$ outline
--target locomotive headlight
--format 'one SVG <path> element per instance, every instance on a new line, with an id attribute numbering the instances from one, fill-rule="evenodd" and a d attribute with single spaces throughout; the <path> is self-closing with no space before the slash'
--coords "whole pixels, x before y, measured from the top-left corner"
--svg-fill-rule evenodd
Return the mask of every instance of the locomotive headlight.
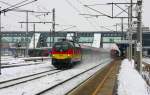
<path id="1" fill-rule="evenodd" d="M 68 54 L 68 58 L 70 55 L 71 54 Z"/>

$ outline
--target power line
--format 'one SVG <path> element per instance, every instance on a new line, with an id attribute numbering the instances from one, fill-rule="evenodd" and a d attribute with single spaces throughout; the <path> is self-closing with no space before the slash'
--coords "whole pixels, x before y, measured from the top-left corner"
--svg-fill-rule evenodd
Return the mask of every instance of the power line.
<path id="1" fill-rule="evenodd" d="M 81 13 L 80 10 L 77 9 L 69 0 L 65 0 L 71 7 L 79 13 Z"/>
<path id="2" fill-rule="evenodd" d="M 12 5 L 4 10 L 7 10 L 11 8 L 16 7 L 17 5 L 20 5 L 20 4 L 24 3 L 30 0 L 25 0 L 13 5 Z M 9 5 L 8 3 L 5 3 L 5 4 Z M 4 2 L 3 3 L 4 3 Z"/>
<path id="3" fill-rule="evenodd" d="M 19 9 L 19 7 L 29 4 L 33 2 L 38 1 L 36 0 L 26 3 L 24 2 L 30 1 L 28 0 L 24 1 L 26 0 L 23 1 L 13 5 L 3 1 L 0 1 L 2 3 L 8 6 L 9 6 L 9 7 L 2 10 L 1 9 L 1 13 L 4 13 L 5 15 L 5 11 L 6 12 L 14 10 L 13 11 L 15 10 L 18 11 L 22 11 L 24 10 L 16 10 L 17 7 Z M 18 16 L 16 17 L 20 17 L 22 18 L 24 17 Z M 23 3 L 24 3 L 26 4 L 20 5 Z M 18 5 L 19 6 L 17 6 L 17 5 Z"/>
<path id="4" fill-rule="evenodd" d="M 2 1 L 0 1 L 2 3 L 8 6 L 14 6 L 12 4 Z M 25 18 L 17 15 L 12 14 L 14 13 L 10 13 L 13 15 L 21 18 Z"/>
<path id="5" fill-rule="evenodd" d="M 44 7 L 40 5 L 36 5 L 38 4 L 35 5 L 39 8 L 39 10 L 43 10 L 47 11 L 49 10 Z M 57 24 L 57 27 L 68 26 L 75 26 L 73 25 L 63 25 L 59 24 L 58 26 Z M 39 16 L 35 15 L 35 17 L 41 20 L 40 16 L 43 16 L 41 15 L 37 15 Z M 57 16 L 57 19 L 61 18 L 58 16 Z M 63 23 L 66 23 L 66 22 L 63 21 Z M 44 18 L 43 20 L 45 20 Z M 43 9 L 41 9 L 41 8 L 42 8 Z M 58 17 L 59 17 L 60 18 L 58 18 Z M 68 24 L 69 23 L 67 23 L 67 24 Z M 76 28 L 77 28 L 77 27 L 76 26 Z M 63 29 L 62 28 L 62 30 L 63 30 Z"/>
<path id="6" fill-rule="evenodd" d="M 90 5 L 86 5 L 89 6 L 96 6 L 103 5 L 107 5 L 105 4 L 92 4 Z"/>
<path id="7" fill-rule="evenodd" d="M 98 30 L 100 29 L 96 29 L 98 28 L 94 25 L 93 24 L 91 21 L 90 22 L 88 18 L 85 18 L 91 25 L 93 27 L 97 30 Z M 84 5 L 80 0 L 76 0 L 80 5 Z M 90 12 L 88 11 L 87 9 L 88 13 Z"/>
<path id="8" fill-rule="evenodd" d="M 90 23 L 94 28 L 95 26 L 95 29 L 99 30 L 91 21 Z M 84 5 L 80 0 L 76 0 L 83 6 Z M 86 10 L 89 14 L 90 12 L 91 11 L 87 10 L 87 7 Z M 95 15 L 97 18 L 98 16 L 99 15 Z M 98 23 L 96 21 L 94 20 L 95 23 Z M 86 19 L 88 19 L 87 17 Z M 91 16 L 92 16 L 92 15 L 91 14 Z M 99 24 L 97 24 L 97 25 L 98 25 Z M 94 16 L 94 15 L 93 15 L 93 16 Z"/>
<path id="9" fill-rule="evenodd" d="M 94 20 L 95 23 L 97 23 L 97 26 L 98 24 L 99 23 Z M 97 30 L 97 27 L 95 25 L 94 26 Z M 90 12 L 86 9 L 88 13 Z M 93 25 L 93 24 L 92 23 L 92 25 Z M 100 29 L 98 29 L 98 30 L 99 30 Z"/>
<path id="10" fill-rule="evenodd" d="M 56 26 L 58 27 L 66 27 L 71 26 L 69 27 L 74 26 L 76 25 L 68 25 L 68 22 L 67 25 L 62 25 L 60 24 Z M 39 7 L 38 8 L 42 8 L 43 10 L 47 11 L 49 10 L 44 7 L 40 5 L 36 5 L 38 4 L 35 5 Z M 41 19 L 39 14 L 39 16 L 34 15 L 37 17 L 35 18 Z M 60 29 L 63 30 L 64 30 L 64 28 Z M 63 21 L 63 23 L 67 23 L 65 22 Z M 58 15 L 57 18 L 59 17 L 60 18 Z M 76 28 L 78 27 L 73 27 Z M 40 9 L 40 10 L 41 10 L 42 9 Z M 66 29 L 67 28 L 65 28 L 65 29 Z M 79 29 L 78 28 L 78 30 L 79 30 Z"/>
<path id="11" fill-rule="evenodd" d="M 76 8 L 69 0 L 64 0 L 77 12 L 78 12 L 79 15 L 81 12 L 81 11 Z M 83 16 L 81 17 L 83 17 L 85 18 L 87 22 L 89 22 L 90 25 L 97 30 L 99 30 L 95 28 L 94 25 L 90 22 L 88 18 L 86 18 Z"/>
<path id="12" fill-rule="evenodd" d="M 89 14 L 90 16 L 94 16 L 98 19 L 99 16 L 105 16 L 105 14 L 99 15 L 92 15 Z M 85 4 L 84 4 L 79 0 L 76 1 L 79 3 L 83 6 L 85 6 Z M 103 28 L 109 30 L 113 31 L 113 30 L 108 28 L 104 26 L 103 27 Z M 95 24 L 96 22 L 98 26 L 100 24 L 94 20 Z M 88 13 L 90 12 L 88 11 L 87 9 Z M 103 5 L 104 5 L 104 4 L 100 4 Z M 105 4 L 105 5 L 106 5 L 107 4 Z M 86 15 L 86 14 L 85 13 L 85 15 Z M 102 27 L 101 26 L 101 28 L 102 28 Z"/>
<path id="13" fill-rule="evenodd" d="M 38 0 L 34 0 L 32 1 L 31 1 L 27 3 L 17 6 L 11 8 L 7 8 L 2 10 L 1 13 L 3 13 L 14 10 L 18 8 L 26 5 L 34 2 Z"/>
<path id="14" fill-rule="evenodd" d="M 42 15 L 49 15 L 47 14 L 52 12 L 45 12 L 33 11 L 35 13 L 42 13 Z M 30 11 L 28 10 L 23 10 L 19 8 L 16 10 L 16 9 L 12 11 L 22 12 L 23 11 Z M 0 1 L 2 3 L 6 5 L 12 7 L 10 6 L 14 6 L 13 5 L 6 2 Z M 42 20 L 35 15 L 33 13 L 32 15 L 42 21 L 44 20 Z M 24 18 L 24 17 L 19 16 L 19 17 Z M 31 10 L 31 12 L 32 12 L 32 11 Z M 13 13 L 13 15 L 14 15 L 14 14 Z"/>
<path id="15" fill-rule="evenodd" d="M 88 6 L 89 5 L 83 5 L 86 7 L 94 11 L 106 16 L 110 18 L 112 17 L 99 11 Z"/>
<path id="16" fill-rule="evenodd" d="M 2 3 L 8 6 L 12 6 L 12 5 L 6 2 L 2 1 L 0 1 Z"/>

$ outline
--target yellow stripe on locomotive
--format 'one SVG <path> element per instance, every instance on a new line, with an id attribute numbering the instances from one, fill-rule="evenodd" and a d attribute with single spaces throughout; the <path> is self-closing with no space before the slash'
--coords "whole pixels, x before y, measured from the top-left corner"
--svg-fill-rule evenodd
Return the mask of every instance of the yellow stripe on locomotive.
<path id="1" fill-rule="evenodd" d="M 81 54 L 52 54 L 52 58 L 59 59 L 67 59 L 72 58 L 70 59 L 75 58 L 81 58 Z"/>
<path id="2" fill-rule="evenodd" d="M 54 54 L 53 53 L 52 58 L 59 59 L 65 59 L 72 58 L 72 54 Z"/>

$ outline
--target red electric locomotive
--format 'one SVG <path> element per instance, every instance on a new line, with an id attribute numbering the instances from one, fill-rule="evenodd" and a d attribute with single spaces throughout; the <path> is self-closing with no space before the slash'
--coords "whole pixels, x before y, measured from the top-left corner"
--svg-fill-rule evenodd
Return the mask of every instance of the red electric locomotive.
<path id="1" fill-rule="evenodd" d="M 80 44 L 77 43 L 73 41 L 65 40 L 64 39 L 60 41 L 55 43 L 52 48 L 51 54 L 52 58 L 52 65 L 59 69 L 69 68 L 73 66 L 71 65 L 74 65 L 74 63 L 79 62 L 82 60 L 81 48 Z"/>

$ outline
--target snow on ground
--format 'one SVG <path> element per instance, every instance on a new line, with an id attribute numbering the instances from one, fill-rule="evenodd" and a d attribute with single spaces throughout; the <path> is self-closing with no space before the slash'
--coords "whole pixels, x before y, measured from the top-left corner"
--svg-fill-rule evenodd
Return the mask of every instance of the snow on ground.
<path id="1" fill-rule="evenodd" d="M 0 95 L 10 95 L 11 92 L 11 95 L 34 95 L 38 92 L 49 87 L 50 86 L 54 85 L 75 75 L 90 68 L 99 64 L 104 63 L 102 66 L 104 66 L 108 64 L 112 60 L 109 56 L 108 54 L 98 55 L 95 54 L 94 56 L 84 56 L 85 60 L 80 64 L 75 65 L 72 69 L 66 70 L 61 73 L 55 74 L 51 76 L 48 76 L 35 80 L 21 84 L 20 84 L 16 86 L 10 87 L 6 89 L 1 89 L 0 91 Z M 17 67 L 2 69 L 2 75 L 0 77 L 0 81 L 5 80 L 7 80 L 16 77 L 24 76 L 34 72 L 36 72 L 36 73 L 40 71 L 41 72 L 42 70 L 46 70 L 54 68 L 50 63 L 50 61 L 48 61 L 43 64 L 27 66 Z M 85 79 L 91 76 L 95 72 L 101 68 L 94 70 L 93 70 L 90 72 L 81 77 L 78 78 L 78 80 L 68 83 L 71 85 L 69 87 L 68 85 L 67 88 L 70 87 L 70 89 L 74 87 L 76 83 L 76 85 L 80 83 Z M 70 91 L 69 90 L 68 88 L 67 90 L 65 86 L 62 87 L 62 86 L 58 89 L 60 89 L 62 93 L 66 93 L 66 91 Z M 54 91 L 51 93 L 55 93 L 58 91 L 56 89 L 56 92 Z M 55 95 L 57 94 L 52 94 Z M 62 95 L 64 94 L 60 94 Z"/>
<path id="2" fill-rule="evenodd" d="M 44 63 L 42 64 L 35 65 L 23 66 L 19 67 L 7 68 L 2 69 L 2 75 L 0 75 L 0 81 L 2 81 L 15 78 L 15 77 L 19 77 L 31 74 L 40 72 L 48 70 L 55 69 L 52 65 L 51 63 L 51 59 L 47 60 L 40 63 Z M 97 56 L 85 56 L 84 55 L 85 59 L 89 59 L 88 60 L 84 60 L 82 63 L 82 64 L 74 66 L 74 68 L 79 68 L 77 69 L 81 68 L 82 69 L 90 67 L 95 65 L 99 63 L 100 60 L 108 58 L 110 56 L 108 56 L 104 54 L 99 56 L 95 54 Z M 3 61 L 5 59 L 6 61 L 11 62 L 13 58 L 14 61 L 19 59 L 17 58 L 9 57 L 7 58 L 6 56 L 4 59 L 3 57 Z M 15 63 L 18 64 L 29 64 L 34 62 L 30 61 L 32 62 L 25 62 L 21 63 L 21 61 L 15 61 L 19 63 Z M 93 63 L 91 64 L 86 64 L 88 63 Z"/>
<path id="3" fill-rule="evenodd" d="M 72 80 L 69 81 L 63 84 L 58 86 L 54 89 L 51 90 L 46 93 L 42 94 L 45 95 L 66 95 L 67 91 L 68 92 L 73 88 L 74 88 L 84 81 L 91 76 L 95 74 L 93 73 L 95 73 L 102 68 L 110 63 L 110 61 L 113 61 L 110 59 L 105 59 L 107 60 L 102 60 L 98 63 L 103 63 L 103 64 L 92 70 L 88 71 L 88 72 L 81 75 Z M 84 69 L 79 68 L 81 69 L 76 68 L 72 68 L 74 69 L 71 69 L 71 71 L 76 71 L 80 70 L 80 71 Z"/>
<path id="4" fill-rule="evenodd" d="M 150 95 L 149 91 L 150 91 L 148 86 L 142 77 L 134 68 L 134 61 L 129 61 L 128 59 L 124 59 L 122 62 L 121 68 L 118 76 L 118 95 Z"/>
<path id="5" fill-rule="evenodd" d="M 19 58 L 15 58 L 11 56 L 2 56 L 2 60 L 1 61 L 2 65 L 5 64 L 14 64 L 21 63 L 25 63 L 25 61 L 24 60 Z"/>
<path id="6" fill-rule="evenodd" d="M 54 74 L 50 76 L 48 76 L 35 80 L 21 84 L 18 85 L 10 88 L 0 90 L 0 95 L 9 95 L 11 92 L 11 95 L 34 95 L 39 92 L 50 87 L 55 85 L 73 76 L 77 75 L 77 74 L 86 70 L 89 68 L 91 68 L 91 66 L 80 66 L 83 68 L 75 68 L 63 71 L 59 73 Z M 89 73 L 79 78 L 81 80 L 76 81 L 76 83 L 74 81 L 68 84 L 67 85 L 71 88 L 72 87 L 68 85 L 71 85 L 75 83 L 76 84 L 78 84 L 82 82 L 84 78 L 86 78 L 90 77 L 93 73 L 94 72 L 89 72 Z M 67 89 L 67 91 L 70 90 L 63 87 L 62 89 L 61 87 L 61 92 L 58 92 L 57 89 L 55 93 L 55 91 L 52 93 L 47 95 L 64 95 L 60 93 L 65 93 Z M 103 63 L 102 67 L 109 63 L 110 63 L 111 60 L 109 58 L 105 58 L 107 59 L 104 59 L 98 62 L 100 63 L 98 64 Z M 97 65 L 94 62 L 93 62 L 95 65 Z M 93 63 L 88 63 L 88 64 L 92 64 Z M 60 94 L 55 94 L 58 93 Z"/>
<path id="7" fill-rule="evenodd" d="M 47 60 L 40 63 L 44 63 L 42 64 L 35 65 L 23 66 L 19 67 L 7 68 L 3 68 L 2 71 L 2 75 L 0 75 L 0 81 L 2 81 L 12 79 L 17 77 L 26 76 L 24 75 L 34 74 L 35 73 L 44 71 L 53 69 L 55 68 L 51 65 L 51 61 L 49 60 Z M 18 64 L 22 64 L 24 63 L 19 63 L 21 62 L 17 63 Z M 26 63 L 23 64 L 29 64 L 27 61 Z"/>
<path id="8" fill-rule="evenodd" d="M 2 60 L 1 60 L 2 65 L 23 65 L 23 64 L 31 64 L 31 63 L 36 63 L 36 62 L 34 62 L 34 60 L 33 61 L 31 61 L 32 59 L 42 59 L 43 58 L 43 59 L 51 59 L 49 57 L 24 57 L 24 58 L 23 57 L 16 57 L 16 58 L 12 56 L 2 56 Z M 26 62 L 26 60 L 29 60 L 30 59 L 30 61 Z M 43 61 L 41 60 L 41 61 Z M 37 60 L 38 61 L 38 60 Z M 38 62 L 37 63 L 38 63 Z"/>
<path id="9" fill-rule="evenodd" d="M 150 73 L 148 69 L 150 67 L 142 65 L 145 66 L 143 68 L 142 75 L 145 80 L 146 81 L 149 86 L 150 84 Z M 150 58 L 146 57 L 144 59 L 143 57 L 143 62 L 148 63 L 146 64 L 150 64 Z"/>

